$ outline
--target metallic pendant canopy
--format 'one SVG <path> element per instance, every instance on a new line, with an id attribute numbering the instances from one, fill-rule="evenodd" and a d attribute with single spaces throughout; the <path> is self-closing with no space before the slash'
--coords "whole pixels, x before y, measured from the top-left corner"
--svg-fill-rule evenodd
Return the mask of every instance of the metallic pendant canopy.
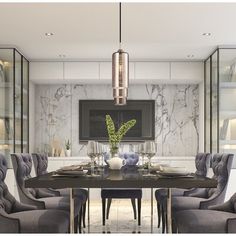
<path id="1" fill-rule="evenodd" d="M 129 55 L 128 53 L 123 51 L 120 46 L 120 49 L 116 52 L 112 54 L 112 78 L 113 96 L 115 105 L 126 105 L 127 103 L 128 92 L 129 78 Z M 120 2 L 119 9 L 119 40 L 121 46 L 121 4 Z"/>

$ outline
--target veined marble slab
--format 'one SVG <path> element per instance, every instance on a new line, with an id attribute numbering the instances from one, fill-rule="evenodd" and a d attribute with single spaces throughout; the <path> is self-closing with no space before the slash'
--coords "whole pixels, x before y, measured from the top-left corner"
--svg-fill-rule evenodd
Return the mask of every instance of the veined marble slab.
<path id="1" fill-rule="evenodd" d="M 195 156 L 199 149 L 199 92 L 198 85 L 130 85 L 129 90 L 129 99 L 152 99 L 156 101 L 155 106 L 155 138 L 158 145 L 157 156 Z M 112 99 L 112 87 L 109 85 L 36 85 L 35 112 L 36 110 L 35 121 L 35 151 L 40 152 L 46 152 L 50 154 L 51 144 L 54 139 L 59 140 L 63 148 L 66 139 L 72 140 L 72 156 L 85 156 L 87 152 L 85 144 L 79 142 L 79 110 L 78 108 L 80 99 Z M 122 144 L 120 148 L 124 151 L 133 151 L 133 144 Z"/>

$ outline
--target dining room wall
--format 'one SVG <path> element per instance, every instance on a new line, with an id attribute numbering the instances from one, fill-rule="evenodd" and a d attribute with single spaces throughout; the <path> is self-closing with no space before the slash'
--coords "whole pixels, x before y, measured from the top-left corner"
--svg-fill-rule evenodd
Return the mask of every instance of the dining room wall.
<path id="1" fill-rule="evenodd" d="M 154 84 L 152 85 L 130 85 L 129 90 L 129 99 L 155 99 L 155 138 L 158 146 L 157 155 L 164 156 L 194 156 L 199 150 L 199 87 L 197 84 L 161 85 Z M 58 145 L 63 149 L 66 138 L 70 140 L 72 144 L 72 156 L 86 156 L 86 143 L 79 143 L 79 99 L 112 99 L 112 89 L 110 85 L 88 85 L 66 84 L 47 84 L 41 85 L 37 84 L 35 87 L 35 117 L 34 151 L 41 152 L 47 152 L 51 157 L 52 153 L 52 145 Z M 121 144 L 122 151 L 132 151 L 133 144 Z"/>

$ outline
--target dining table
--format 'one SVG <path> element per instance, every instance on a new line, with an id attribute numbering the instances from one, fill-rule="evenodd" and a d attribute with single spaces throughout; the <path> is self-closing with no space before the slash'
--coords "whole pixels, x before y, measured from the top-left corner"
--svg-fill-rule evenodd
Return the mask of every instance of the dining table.
<path id="1" fill-rule="evenodd" d="M 139 166 L 124 166 L 119 170 L 111 170 L 107 165 L 105 167 L 94 172 L 96 174 L 92 174 L 88 169 L 88 173 L 81 174 L 81 171 L 71 173 L 59 174 L 55 171 L 36 177 L 30 178 L 25 180 L 25 187 L 30 188 L 53 188 L 55 189 L 70 188 L 70 233 L 74 233 L 74 199 L 73 190 L 79 188 L 86 188 L 86 189 L 95 188 L 151 188 L 151 229 L 153 229 L 153 188 L 167 188 L 167 233 L 172 233 L 171 201 L 171 189 L 174 188 L 215 188 L 217 185 L 217 181 L 208 177 L 198 176 L 196 174 L 192 173 L 185 176 L 166 176 L 157 171 L 154 171 L 150 173 L 145 169 Z M 88 221 L 90 221 L 89 206 L 89 195 L 88 198 Z"/>

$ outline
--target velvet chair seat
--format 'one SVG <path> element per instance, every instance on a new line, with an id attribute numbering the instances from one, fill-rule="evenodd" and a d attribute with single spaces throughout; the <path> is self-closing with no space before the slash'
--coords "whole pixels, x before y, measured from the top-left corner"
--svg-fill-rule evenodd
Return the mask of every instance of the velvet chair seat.
<path id="1" fill-rule="evenodd" d="M 40 198 L 39 200 L 44 202 L 45 204 L 45 208 L 48 209 L 56 209 L 63 210 L 69 212 L 70 212 L 70 199 L 67 197 L 49 197 L 47 198 Z M 74 199 L 75 205 L 74 203 L 75 209 L 74 211 L 75 217 L 77 216 L 79 211 L 81 207 L 81 201 L 80 201 L 76 198 Z"/>
<path id="2" fill-rule="evenodd" d="M 17 219 L 19 220 L 20 230 L 21 233 L 66 233 L 68 232 L 69 222 L 69 213 L 64 211 L 58 210 L 36 210 L 32 211 L 28 211 L 13 213 L 8 215 L 8 217 L 12 218 Z"/>
<path id="3" fill-rule="evenodd" d="M 197 209 L 199 210 L 190 210 L 180 211 L 176 213 L 176 222 L 179 234 L 180 233 L 227 233 L 227 223 L 228 219 L 232 218 L 236 218 L 236 214 L 227 212 L 216 211 L 212 210 L 201 210 Z"/>

